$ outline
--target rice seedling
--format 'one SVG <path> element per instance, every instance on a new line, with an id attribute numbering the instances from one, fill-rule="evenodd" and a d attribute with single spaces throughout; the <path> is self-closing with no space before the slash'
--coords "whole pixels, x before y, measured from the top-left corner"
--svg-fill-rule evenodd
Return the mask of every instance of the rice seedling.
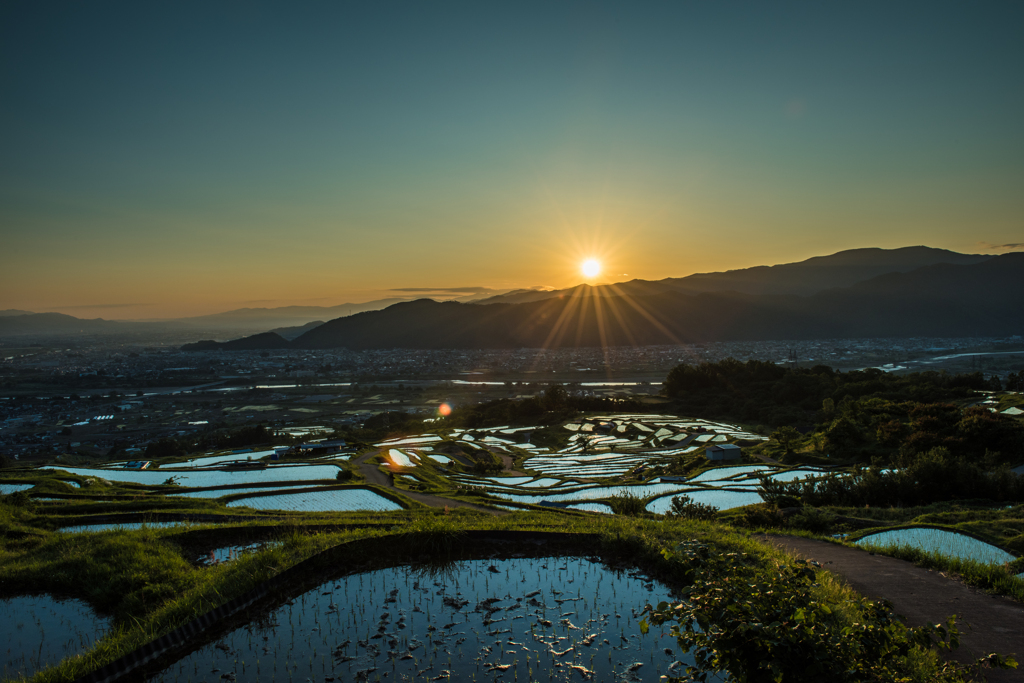
<path id="1" fill-rule="evenodd" d="M 97 615 L 86 603 L 71 599 L 58 599 L 48 595 L 30 595 L 0 599 L 0 641 L 6 644 L 2 651 L 0 671 L 4 680 L 21 676 L 29 677 L 39 670 L 89 650 L 110 627 L 111 619 Z"/>
<path id="2" fill-rule="evenodd" d="M 335 589 L 320 585 L 277 609 L 272 620 L 285 625 L 286 634 L 280 628 L 269 630 L 270 654 L 265 654 L 266 642 L 252 640 L 246 626 L 225 636 L 218 644 L 206 646 L 156 676 L 153 680 L 178 680 L 187 671 L 228 666 L 220 657 L 225 647 L 243 661 L 260 655 L 302 661 L 304 671 L 325 660 L 324 651 L 333 653 L 333 672 L 346 680 L 360 680 L 362 673 L 387 667 L 393 676 L 415 678 L 423 667 L 444 667 L 453 680 L 468 680 L 481 663 L 464 655 L 476 651 L 489 670 L 503 672 L 507 680 L 531 680 L 545 655 L 561 665 L 563 657 L 576 667 L 586 648 L 590 650 L 586 669 L 600 675 L 610 672 L 598 657 L 607 624 L 602 627 L 601 614 L 610 612 L 610 605 L 601 604 L 601 593 L 585 602 L 579 593 L 573 598 L 558 588 L 570 581 L 596 581 L 616 589 L 607 596 L 638 611 L 649 598 L 643 581 L 580 558 L 519 559 L 466 561 L 434 577 L 433 590 L 425 591 L 408 566 L 340 578 Z M 658 636 L 617 644 L 616 651 L 637 658 L 661 661 L 671 640 Z M 342 622 L 329 620 L 332 604 L 342 605 L 339 609 L 366 614 L 374 605 L 389 607 L 376 613 L 380 616 Z M 551 607 L 563 614 L 553 637 L 541 636 Z M 401 614 L 409 636 L 398 637 L 395 614 Z M 341 642 L 359 641 L 355 656 L 345 654 Z M 426 642 L 425 659 L 410 655 L 418 648 L 416 638 Z M 636 680 L 658 680 L 654 667 Z M 595 630 L 583 635 L 576 621 Z M 656 589 L 667 597 L 667 588 Z M 341 602 L 356 599 L 357 605 Z M 285 666 L 290 675 L 295 667 Z"/>

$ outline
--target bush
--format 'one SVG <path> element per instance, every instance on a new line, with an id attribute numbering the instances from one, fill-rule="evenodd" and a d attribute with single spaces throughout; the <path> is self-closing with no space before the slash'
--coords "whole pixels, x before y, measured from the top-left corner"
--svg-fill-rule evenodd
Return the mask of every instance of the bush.
<path id="1" fill-rule="evenodd" d="M 763 500 L 780 506 L 787 496 L 801 499 L 805 505 L 822 506 L 862 507 L 868 505 L 875 507 L 912 507 L 953 500 L 985 499 L 998 502 L 1024 500 L 1024 477 L 1018 477 L 1004 466 L 994 471 L 986 471 L 983 466 L 952 454 L 942 446 L 923 454 L 915 454 L 902 459 L 898 470 L 882 470 L 876 467 L 860 470 L 853 474 L 831 473 L 822 477 L 785 482 L 774 481 L 767 477 L 760 477 L 759 492 Z"/>
<path id="2" fill-rule="evenodd" d="M 686 494 L 672 497 L 670 509 L 665 513 L 667 517 L 693 519 L 708 521 L 714 520 L 718 512 L 718 508 L 713 506 L 695 502 Z"/>
<path id="3" fill-rule="evenodd" d="M 349 481 L 353 479 L 354 474 L 351 470 L 345 469 L 339 469 L 335 479 L 340 482 L 345 482 Z"/>
<path id="4" fill-rule="evenodd" d="M 742 523 L 744 527 L 753 528 L 775 528 L 784 526 L 784 520 L 783 516 L 777 508 L 773 506 L 765 504 L 747 506 L 743 511 Z"/>
<path id="5" fill-rule="evenodd" d="M 831 530 L 834 520 L 833 516 L 814 508 L 804 508 L 801 512 L 791 517 L 789 521 L 790 525 L 798 529 L 818 534 L 825 534 Z"/>
<path id="6" fill-rule="evenodd" d="M 27 491 L 18 491 L 3 497 L 4 502 L 12 506 L 25 508 L 33 506 L 33 501 Z"/>
<path id="7" fill-rule="evenodd" d="M 770 573 L 760 572 L 746 554 L 717 554 L 696 541 L 681 544 L 676 553 L 665 552 L 667 557 L 690 569 L 694 578 L 677 599 L 644 608 L 645 617 L 640 623 L 641 633 L 647 633 L 651 625 L 670 625 L 671 633 L 684 653 L 692 652 L 697 667 L 686 667 L 687 678 L 668 679 L 706 681 L 717 672 L 728 672 L 732 680 L 753 682 L 768 681 L 815 681 L 827 679 L 836 683 L 868 681 L 910 681 L 915 661 L 934 644 L 952 650 L 959 642 L 953 618 L 944 626 L 906 627 L 885 601 L 850 600 L 843 607 L 857 618 L 845 624 L 841 614 L 816 597 L 817 573 L 806 563 L 782 565 Z M 969 680 L 982 667 L 1005 668 L 1016 666 L 1012 659 L 991 655 L 970 665 L 946 664 L 938 680 Z"/>
<path id="8" fill-rule="evenodd" d="M 642 515 L 645 511 L 645 506 L 644 499 L 628 491 L 623 491 L 609 499 L 609 505 L 615 515 L 636 516 Z"/>

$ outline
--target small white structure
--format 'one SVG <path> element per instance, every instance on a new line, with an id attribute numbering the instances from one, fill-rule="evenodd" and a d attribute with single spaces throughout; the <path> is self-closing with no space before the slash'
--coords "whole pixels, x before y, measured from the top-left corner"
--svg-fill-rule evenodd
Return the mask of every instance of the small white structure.
<path id="1" fill-rule="evenodd" d="M 743 450 L 736 444 L 716 444 L 706 449 L 705 454 L 707 459 L 713 461 L 740 459 Z"/>

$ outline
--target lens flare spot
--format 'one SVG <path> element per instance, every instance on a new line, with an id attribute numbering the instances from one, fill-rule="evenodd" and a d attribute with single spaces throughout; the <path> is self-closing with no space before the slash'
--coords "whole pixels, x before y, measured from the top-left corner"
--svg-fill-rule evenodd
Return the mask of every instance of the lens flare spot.
<path id="1" fill-rule="evenodd" d="M 438 408 L 438 414 L 443 417 L 446 417 L 450 415 L 452 411 L 452 407 L 446 403 L 442 403 Z"/>
<path id="2" fill-rule="evenodd" d="M 599 261 L 595 259 L 586 259 L 581 265 L 581 270 L 584 276 L 588 278 L 596 277 L 601 271 L 601 265 Z"/>

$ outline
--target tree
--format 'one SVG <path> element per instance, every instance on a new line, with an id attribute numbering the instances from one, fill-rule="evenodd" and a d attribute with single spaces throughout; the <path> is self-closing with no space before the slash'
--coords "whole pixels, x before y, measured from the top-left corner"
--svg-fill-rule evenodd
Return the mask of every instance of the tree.
<path id="1" fill-rule="evenodd" d="M 185 451 L 178 442 L 170 438 L 165 437 L 155 442 L 150 442 L 147 446 L 145 453 L 146 458 L 151 459 L 184 455 Z"/>
<path id="2" fill-rule="evenodd" d="M 779 443 L 785 450 L 787 454 L 792 452 L 793 446 L 801 436 L 800 432 L 791 426 L 783 426 L 771 433 L 770 438 Z"/>
<path id="3" fill-rule="evenodd" d="M 835 401 L 831 398 L 825 398 L 822 402 L 822 411 L 826 420 L 831 420 L 834 418 L 835 410 Z"/>
<path id="4" fill-rule="evenodd" d="M 848 417 L 844 416 L 833 421 L 826 430 L 825 433 L 830 448 L 838 453 L 844 452 L 862 442 L 864 437 L 860 429 L 856 423 Z"/>
<path id="5" fill-rule="evenodd" d="M 568 392 L 560 385 L 552 385 L 544 392 L 544 402 L 548 410 L 556 410 L 565 406 L 568 401 Z"/>

